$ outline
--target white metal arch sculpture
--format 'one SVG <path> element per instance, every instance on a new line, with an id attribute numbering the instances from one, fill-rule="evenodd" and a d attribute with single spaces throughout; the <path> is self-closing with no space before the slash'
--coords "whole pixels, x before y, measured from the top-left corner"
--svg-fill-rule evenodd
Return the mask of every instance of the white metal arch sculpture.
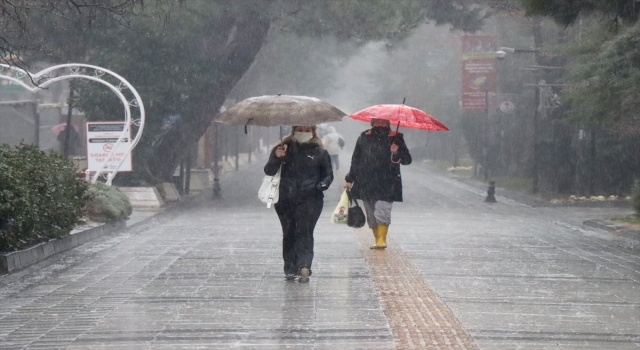
<path id="1" fill-rule="evenodd" d="M 140 140 L 145 122 L 145 112 L 143 102 L 135 88 L 125 79 L 112 71 L 96 66 L 84 64 L 65 64 L 53 66 L 36 73 L 32 74 L 22 69 L 4 64 L 0 64 L 0 78 L 12 81 L 32 92 L 36 92 L 55 82 L 77 78 L 90 80 L 103 84 L 116 94 L 123 104 L 125 112 L 125 126 L 116 143 L 106 159 L 112 159 L 119 145 L 124 139 L 128 139 L 133 126 L 138 126 L 135 135 L 131 141 L 131 147 L 118 163 L 113 171 L 107 172 L 106 182 L 109 186 L 123 162 Z M 99 177 L 105 173 L 104 169 L 109 163 L 105 161 L 105 166 L 92 176 L 91 182 L 95 183 Z M 117 86 L 104 79 L 107 75 L 119 81 Z M 131 108 L 137 108 L 137 118 L 132 118 Z M 133 97 L 128 99 L 124 92 L 128 90 Z M 6 74 L 9 72 L 14 72 L 13 76 Z"/>

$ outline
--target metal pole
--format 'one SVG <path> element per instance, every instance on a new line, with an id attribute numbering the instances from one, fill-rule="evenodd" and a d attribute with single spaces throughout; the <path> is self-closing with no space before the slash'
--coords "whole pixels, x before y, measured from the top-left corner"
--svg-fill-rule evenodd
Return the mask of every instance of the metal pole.
<path id="1" fill-rule="evenodd" d="M 74 84 L 70 81 L 69 88 L 70 86 L 68 105 L 68 110 L 66 123 L 65 130 L 65 134 L 63 148 L 63 154 L 69 157 L 69 147 L 70 135 L 72 124 L 72 113 L 73 105 L 74 91 L 74 87 L 73 89 Z"/>
<path id="2" fill-rule="evenodd" d="M 32 104 L 34 119 L 34 144 L 37 146 L 41 145 L 40 144 L 40 126 L 41 122 L 40 117 L 38 106 L 38 100 L 37 100 Z"/>
<path id="3" fill-rule="evenodd" d="M 229 141 L 228 137 L 229 133 L 229 128 L 225 128 L 225 132 L 223 133 L 224 141 L 222 144 L 224 147 L 224 160 L 225 162 L 228 161 L 229 147 Z"/>
<path id="4" fill-rule="evenodd" d="M 192 162 L 192 158 L 193 148 L 189 147 L 187 154 L 186 163 L 185 185 L 185 189 L 184 191 L 186 195 L 189 195 L 190 189 L 191 168 Z"/>
<path id="5" fill-rule="evenodd" d="M 218 137 L 219 139 L 218 127 L 218 123 L 214 123 L 213 127 L 214 137 L 213 145 L 214 149 L 213 150 L 213 156 L 214 160 L 213 165 L 214 178 L 213 191 L 213 198 L 221 198 L 221 190 L 219 182 L 219 167 L 220 155 Z"/>
<path id="6" fill-rule="evenodd" d="M 532 173 L 532 190 L 533 194 L 538 193 L 539 189 L 538 159 L 538 144 L 539 122 L 539 116 L 540 94 L 540 87 L 538 86 L 535 91 L 535 109 L 533 119 L 533 133 L 534 131 L 533 140 L 533 153 L 532 158 L 533 162 Z"/>
<path id="7" fill-rule="evenodd" d="M 488 96 L 489 94 L 488 90 L 485 90 L 485 113 L 486 117 L 485 124 L 484 143 L 483 148 L 483 176 L 484 180 L 488 179 L 489 170 L 488 163 L 488 145 L 489 123 L 489 100 Z"/>
<path id="8" fill-rule="evenodd" d="M 238 128 L 236 126 L 235 135 L 235 171 L 238 171 L 239 169 L 239 142 L 240 137 Z"/>
<path id="9" fill-rule="evenodd" d="M 179 171 L 179 179 L 178 190 L 181 195 L 184 194 L 184 182 L 185 184 L 184 177 L 185 179 L 184 174 L 185 163 L 184 158 L 181 158 L 180 162 Z"/>
<path id="10" fill-rule="evenodd" d="M 248 164 L 251 164 L 252 158 L 252 135 L 253 135 L 252 131 L 249 131 L 248 136 Z"/>
<path id="11" fill-rule="evenodd" d="M 589 173 L 590 173 L 589 178 L 589 195 L 594 197 L 595 193 L 596 167 L 596 128 L 592 129 L 591 128 L 590 150 Z"/>

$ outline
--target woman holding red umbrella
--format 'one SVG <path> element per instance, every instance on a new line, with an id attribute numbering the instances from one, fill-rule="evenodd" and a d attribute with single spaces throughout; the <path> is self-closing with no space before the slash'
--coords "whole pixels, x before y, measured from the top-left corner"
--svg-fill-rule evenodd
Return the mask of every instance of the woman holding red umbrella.
<path id="1" fill-rule="evenodd" d="M 432 116 L 425 112 L 405 105 L 403 100 L 402 105 L 388 105 L 384 104 L 372 106 L 350 115 L 352 119 L 371 122 L 372 128 L 362 133 L 357 142 L 352 158 L 351 168 L 345 179 L 347 183 L 343 186 L 350 190 L 354 198 L 363 200 L 369 226 L 373 231 L 376 242 L 370 249 L 385 249 L 387 232 L 390 222 L 392 202 L 402 202 L 402 184 L 400 172 L 400 165 L 409 165 L 412 160 L 402 135 L 398 130 L 400 126 L 417 129 L 439 131 L 448 131 L 447 127 Z M 391 123 L 396 126 L 395 132 L 390 129 Z"/>
<path id="2" fill-rule="evenodd" d="M 371 124 L 372 128 L 362 133 L 358 139 L 352 157 L 350 172 L 345 177 L 346 183 L 344 187 L 350 191 L 353 198 L 363 200 L 369 226 L 372 230 L 375 238 L 375 244 L 369 248 L 374 249 L 385 249 L 387 232 L 391 221 L 391 211 L 393 202 L 402 202 L 402 183 L 400 171 L 400 165 L 411 165 L 412 159 L 402 134 L 391 130 L 390 120 L 371 118 Z"/>

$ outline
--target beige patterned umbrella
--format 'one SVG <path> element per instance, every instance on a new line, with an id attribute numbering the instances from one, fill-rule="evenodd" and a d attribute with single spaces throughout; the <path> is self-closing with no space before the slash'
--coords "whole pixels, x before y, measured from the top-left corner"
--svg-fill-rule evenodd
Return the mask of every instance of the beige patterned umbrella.
<path id="1" fill-rule="evenodd" d="M 337 108 L 328 103 L 316 98 L 304 96 L 278 95 L 265 95 L 267 96 L 254 97 L 248 98 L 236 104 L 218 116 L 215 121 L 222 123 L 234 125 L 280 126 L 287 125 L 316 125 L 327 122 L 333 122 L 340 121 L 347 115 Z"/>

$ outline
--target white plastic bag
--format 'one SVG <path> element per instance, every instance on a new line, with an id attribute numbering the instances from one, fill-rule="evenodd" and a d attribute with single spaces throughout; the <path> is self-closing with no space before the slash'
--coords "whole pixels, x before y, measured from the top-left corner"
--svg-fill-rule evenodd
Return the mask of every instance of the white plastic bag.
<path id="1" fill-rule="evenodd" d="M 279 198 L 279 188 L 281 172 L 282 164 L 274 176 L 268 176 L 268 175 L 264 177 L 260 188 L 258 192 L 258 197 L 263 203 L 267 204 L 267 208 L 269 208 L 274 204 L 278 202 Z"/>
<path id="2" fill-rule="evenodd" d="M 347 224 L 347 215 L 349 204 L 349 202 L 346 190 L 342 194 L 339 203 L 331 215 L 330 222 L 334 224 Z"/>

